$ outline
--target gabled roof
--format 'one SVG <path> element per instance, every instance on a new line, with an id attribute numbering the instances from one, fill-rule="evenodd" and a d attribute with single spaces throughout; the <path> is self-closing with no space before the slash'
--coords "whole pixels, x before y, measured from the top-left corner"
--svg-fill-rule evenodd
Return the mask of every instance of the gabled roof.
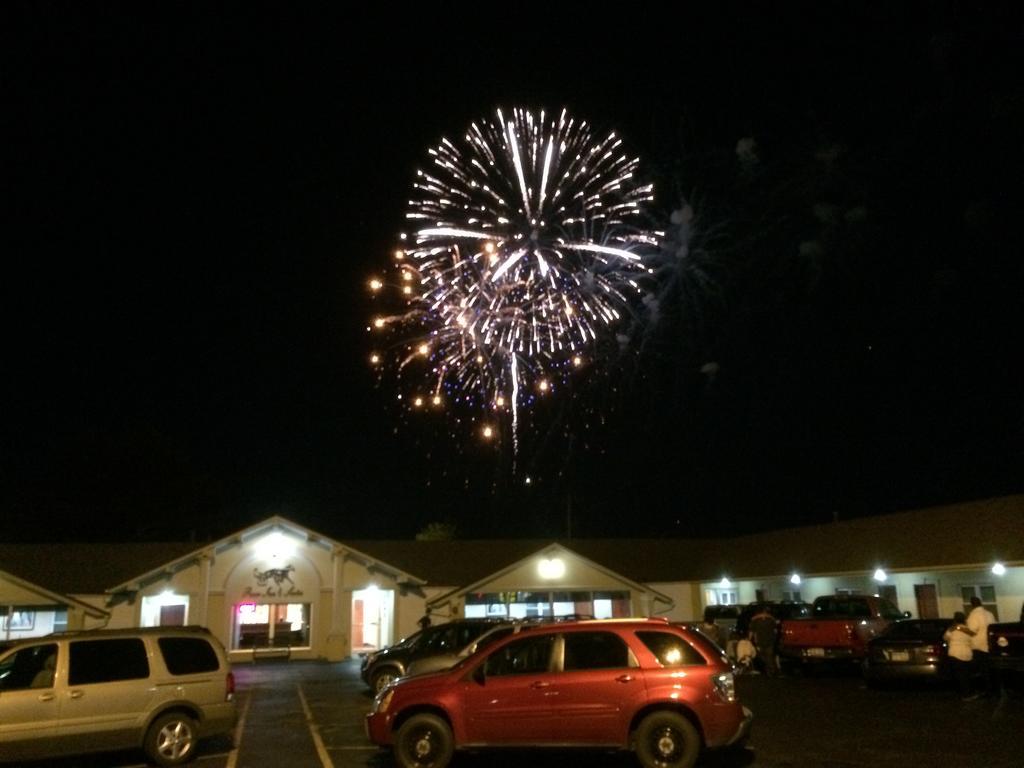
<path id="1" fill-rule="evenodd" d="M 5 581 L 36 595 L 48 602 L 56 605 L 73 606 L 81 610 L 86 614 L 95 618 L 109 617 L 109 612 L 67 595 L 60 594 L 26 580 L 12 573 L 0 569 L 0 581 Z"/>
<path id="2" fill-rule="evenodd" d="M 733 579 L 781 576 L 797 571 L 803 576 L 866 572 L 880 565 L 890 571 L 987 568 L 998 559 L 1008 566 L 1024 566 L 1024 494 L 720 539 L 639 538 L 635 539 L 570 539 L 555 542 L 614 573 L 640 584 L 711 581 L 726 575 Z M 361 541 L 341 542 L 276 515 L 218 541 L 197 546 L 196 542 L 103 544 L 0 544 L 0 569 L 61 594 L 97 594 L 129 589 L 146 579 L 190 565 L 206 551 L 217 552 L 277 527 L 352 558 L 415 586 L 427 584 L 452 588 L 474 584 L 505 564 L 518 562 L 554 543 L 550 540 Z"/>
<path id="3" fill-rule="evenodd" d="M 590 568 L 626 585 L 636 592 L 652 594 L 655 600 L 671 606 L 674 601 L 665 595 L 616 572 L 597 562 L 592 561 L 563 545 L 555 542 L 541 548 L 516 561 L 509 563 L 495 572 L 484 575 L 474 582 L 454 589 L 429 601 L 429 604 L 441 604 L 453 598 L 478 590 L 488 583 L 500 578 L 524 565 L 529 561 L 541 556 L 548 557 L 570 557 L 578 560 Z"/>
<path id="4" fill-rule="evenodd" d="M 15 574 L 36 584 L 41 584 L 56 592 L 66 594 L 102 594 L 114 585 L 179 558 L 196 547 L 195 542 L 137 542 L 133 543 L 57 543 L 35 544 L 0 544 L 0 568 Z"/>
<path id="5" fill-rule="evenodd" d="M 221 539 L 201 546 L 145 572 L 135 574 L 129 579 L 110 587 L 105 591 L 113 593 L 134 590 L 195 564 L 203 557 L 213 557 L 238 545 L 275 531 L 283 531 L 310 544 L 361 562 L 371 570 L 392 577 L 399 583 L 418 587 L 424 584 L 423 580 L 374 557 L 280 516 L 273 516 Z"/>

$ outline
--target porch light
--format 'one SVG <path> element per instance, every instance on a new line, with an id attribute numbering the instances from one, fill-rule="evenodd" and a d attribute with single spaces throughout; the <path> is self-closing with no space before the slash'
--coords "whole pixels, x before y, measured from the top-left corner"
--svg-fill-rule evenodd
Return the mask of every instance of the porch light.
<path id="1" fill-rule="evenodd" d="M 732 586 L 731 582 L 727 577 L 723 576 L 719 584 L 720 587 L 724 588 L 728 588 Z"/>
<path id="2" fill-rule="evenodd" d="M 802 580 L 801 577 L 798 573 L 793 573 L 790 577 L 790 583 L 794 585 L 800 585 Z"/>
<path id="3" fill-rule="evenodd" d="M 881 567 L 877 567 L 874 573 L 874 579 L 879 582 L 885 582 L 887 579 L 887 575 L 885 571 Z"/>
<path id="4" fill-rule="evenodd" d="M 993 566 L 991 570 L 993 574 L 997 576 L 1001 576 L 1005 575 L 1006 569 L 1002 563 L 997 561 Z"/>
<path id="5" fill-rule="evenodd" d="M 558 579 L 565 575 L 565 562 L 559 558 L 553 558 L 551 559 L 541 559 L 538 565 L 538 572 L 542 579 Z"/>
<path id="6" fill-rule="evenodd" d="M 258 556 L 266 561 L 276 561 L 284 559 L 292 555 L 295 549 L 294 542 L 292 539 L 280 532 L 276 531 L 266 536 L 258 541 L 255 548 Z"/>

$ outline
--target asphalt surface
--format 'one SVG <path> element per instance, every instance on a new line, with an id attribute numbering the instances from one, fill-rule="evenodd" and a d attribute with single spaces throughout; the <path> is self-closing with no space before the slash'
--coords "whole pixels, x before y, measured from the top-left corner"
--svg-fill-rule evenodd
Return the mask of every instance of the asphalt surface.
<path id="1" fill-rule="evenodd" d="M 1024 701 L 1018 696 L 962 702 L 952 689 L 929 686 L 900 687 L 886 690 L 869 690 L 857 675 L 770 678 L 746 675 L 736 680 L 740 699 L 756 714 L 749 747 L 744 752 L 705 756 L 699 764 L 705 768 L 914 768 L 925 765 L 946 768 L 1024 768 Z M 372 746 L 364 736 L 363 719 L 372 699 L 358 677 L 358 663 L 267 662 L 235 666 L 241 719 L 234 740 L 214 739 L 204 742 L 194 765 L 198 768 L 395 768 L 391 755 Z M 634 768 L 637 764 L 630 754 L 541 751 L 534 752 L 458 754 L 452 764 L 457 768 L 489 768 L 585 766 L 589 768 Z M 134 768 L 146 765 L 138 752 L 128 752 L 32 763 L 31 768 Z"/>

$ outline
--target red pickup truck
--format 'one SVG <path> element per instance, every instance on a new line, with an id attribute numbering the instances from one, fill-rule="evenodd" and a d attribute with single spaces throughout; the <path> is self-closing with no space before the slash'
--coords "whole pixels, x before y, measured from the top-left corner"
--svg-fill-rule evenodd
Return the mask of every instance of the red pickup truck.
<path id="1" fill-rule="evenodd" d="M 782 623 L 778 653 L 779 662 L 784 669 L 799 665 L 838 661 L 859 663 L 865 658 L 868 641 L 880 634 L 893 622 L 910 616 L 902 613 L 888 600 L 874 596 L 839 595 L 820 597 L 814 600 L 810 617 L 786 620 Z"/>

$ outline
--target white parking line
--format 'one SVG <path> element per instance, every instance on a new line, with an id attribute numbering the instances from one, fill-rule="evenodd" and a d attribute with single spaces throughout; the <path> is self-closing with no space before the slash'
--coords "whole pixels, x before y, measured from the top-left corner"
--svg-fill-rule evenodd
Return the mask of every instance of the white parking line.
<path id="1" fill-rule="evenodd" d="M 305 715 L 318 755 L 324 768 L 334 768 L 334 766 L 320 736 L 318 725 L 313 720 L 312 713 L 300 684 L 296 685 Z"/>
<path id="2" fill-rule="evenodd" d="M 241 714 L 236 725 L 235 731 L 233 735 L 233 747 L 229 754 L 225 768 L 235 768 L 237 762 L 240 745 L 245 722 L 254 693 L 250 691 L 247 697 Z"/>

